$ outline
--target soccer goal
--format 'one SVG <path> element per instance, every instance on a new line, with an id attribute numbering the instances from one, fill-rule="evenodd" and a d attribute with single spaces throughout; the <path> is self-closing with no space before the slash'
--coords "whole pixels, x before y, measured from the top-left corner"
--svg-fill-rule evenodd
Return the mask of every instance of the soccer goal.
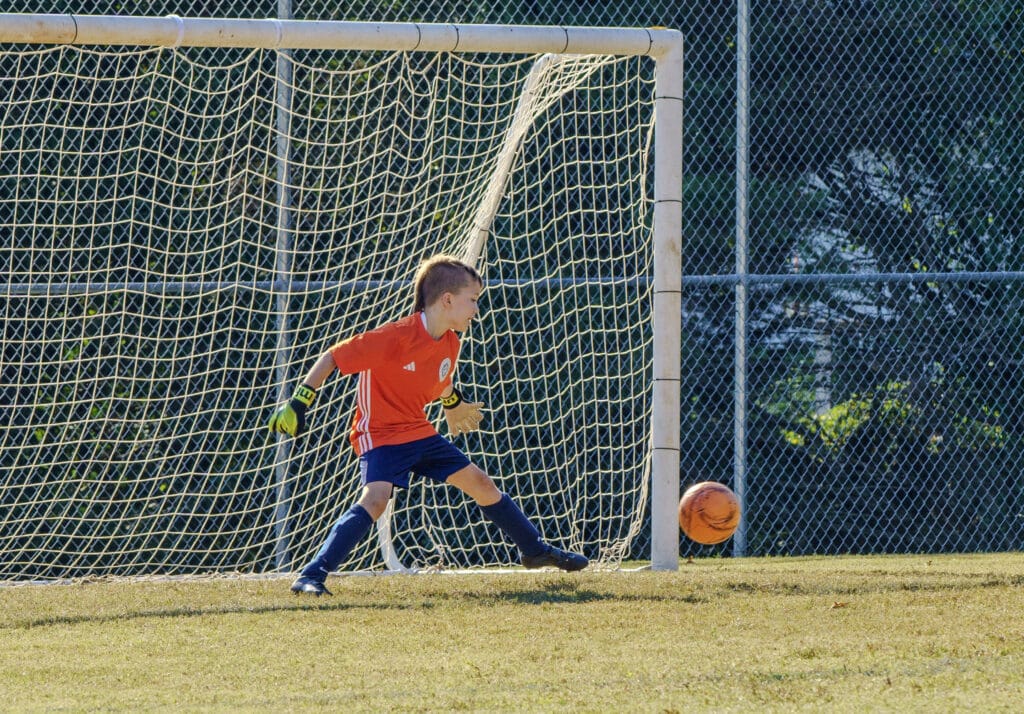
<path id="1" fill-rule="evenodd" d="M 550 541 L 613 568 L 625 558 L 651 558 L 654 569 L 675 569 L 678 555 L 682 45 L 677 31 L 654 30 L 0 14 L 0 228 L 5 274 L 0 295 L 4 325 L 0 451 L 0 582 L 82 577 L 288 572 L 304 563 L 358 492 L 358 472 L 347 439 L 355 383 L 337 376 L 324 385 L 307 434 L 294 441 L 269 435 L 266 419 L 320 353 L 336 340 L 411 312 L 410 278 L 420 260 L 442 250 L 472 259 L 486 280 L 481 316 L 464 336 L 457 383 L 469 397 L 487 403 L 485 427 L 457 443 L 517 501 Z M 517 563 L 516 553 L 459 492 L 414 479 L 343 570 L 484 568 Z"/>

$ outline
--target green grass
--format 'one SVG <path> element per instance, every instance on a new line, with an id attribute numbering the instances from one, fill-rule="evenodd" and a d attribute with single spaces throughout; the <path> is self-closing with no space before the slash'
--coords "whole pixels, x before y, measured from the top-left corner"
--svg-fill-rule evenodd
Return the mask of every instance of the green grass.
<path id="1" fill-rule="evenodd" d="M 679 573 L 609 572 L 399 576 L 332 579 L 333 598 L 299 599 L 287 592 L 287 580 L 229 580 L 91 583 L 0 588 L 0 709 L 7 711 L 79 710 L 268 711 L 572 711 L 681 712 L 704 711 L 1019 711 L 1024 701 L 1024 554 L 971 556 L 901 556 L 699 560 L 681 564 Z"/>

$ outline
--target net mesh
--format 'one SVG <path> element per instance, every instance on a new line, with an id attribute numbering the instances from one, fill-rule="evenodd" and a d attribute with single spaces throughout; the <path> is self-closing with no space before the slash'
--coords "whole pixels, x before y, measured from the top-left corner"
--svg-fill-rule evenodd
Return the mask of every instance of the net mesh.
<path id="1" fill-rule="evenodd" d="M 484 430 L 457 443 L 523 506 L 548 540 L 609 564 L 627 556 L 644 521 L 650 404 L 649 166 L 653 69 L 650 60 L 574 56 L 546 62 L 538 89 L 528 81 L 537 56 L 147 49 L 118 51 L 58 47 L 6 49 L 0 56 L 0 187 L 10 199 L 0 204 L 1 258 L 9 268 L 0 297 L 4 320 L 0 448 L 0 580 L 167 573 L 264 572 L 301 566 L 358 491 L 358 470 L 346 437 L 354 402 L 354 381 L 336 376 L 322 389 L 309 432 L 294 443 L 279 442 L 265 430 L 270 411 L 330 343 L 411 312 L 410 279 L 420 259 L 441 251 L 477 258 L 486 283 L 481 317 L 465 335 L 457 380 L 466 395 L 488 404 Z M 396 554 L 405 567 L 472 567 L 515 563 L 515 552 L 459 492 L 416 480 L 397 496 L 389 525 Z M 373 538 L 365 541 L 341 569 L 380 568 L 383 561 Z M 529 121 L 519 130 L 512 121 L 526 100 Z M 493 208 L 481 210 L 496 183 L 501 188 Z M 486 242 L 475 241 L 484 218 L 490 220 Z"/>

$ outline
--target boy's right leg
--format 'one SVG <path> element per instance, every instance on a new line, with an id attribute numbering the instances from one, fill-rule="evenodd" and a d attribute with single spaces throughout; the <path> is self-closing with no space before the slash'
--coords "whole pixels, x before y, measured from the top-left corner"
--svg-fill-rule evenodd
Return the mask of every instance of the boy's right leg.
<path id="1" fill-rule="evenodd" d="M 294 593 L 331 594 L 324 585 L 327 575 L 346 559 L 357 544 L 365 537 L 373 523 L 383 513 L 391 494 L 392 484 L 384 482 L 371 482 L 365 486 L 359 501 L 344 513 L 333 526 L 327 538 L 317 554 L 303 569 L 300 575 L 290 587 Z"/>

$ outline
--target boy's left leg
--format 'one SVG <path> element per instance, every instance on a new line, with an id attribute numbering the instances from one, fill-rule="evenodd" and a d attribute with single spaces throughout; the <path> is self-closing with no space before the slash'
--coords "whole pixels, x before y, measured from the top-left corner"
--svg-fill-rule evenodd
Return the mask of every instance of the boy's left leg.
<path id="1" fill-rule="evenodd" d="M 585 568 L 589 562 L 585 556 L 556 548 L 544 542 L 540 533 L 514 501 L 506 494 L 501 492 L 487 474 L 477 467 L 471 464 L 449 476 L 446 482 L 458 488 L 474 499 L 486 517 L 503 531 L 520 550 L 522 565 L 529 569 L 552 566 L 568 571 L 576 571 Z"/>

